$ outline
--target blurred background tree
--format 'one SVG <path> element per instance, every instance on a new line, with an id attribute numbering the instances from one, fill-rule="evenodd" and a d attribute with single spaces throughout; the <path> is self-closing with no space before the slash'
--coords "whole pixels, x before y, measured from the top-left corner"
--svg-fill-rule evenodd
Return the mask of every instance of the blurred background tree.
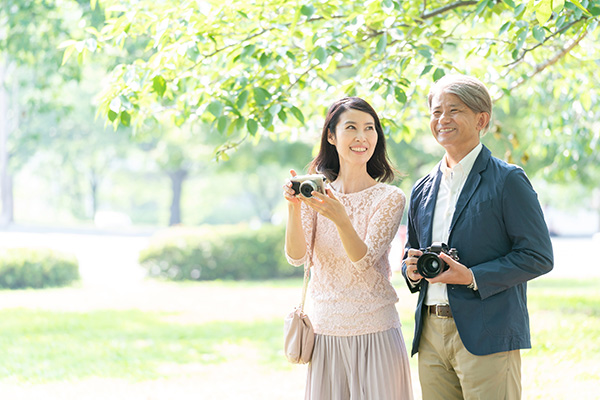
<path id="1" fill-rule="evenodd" d="M 277 221 L 281 204 L 280 187 L 290 168 L 301 170 L 313 156 L 327 105 L 343 95 L 357 95 L 368 99 L 381 115 L 389 141 L 391 157 L 404 176 L 397 183 L 406 191 L 441 158 L 441 151 L 429 134 L 426 95 L 433 80 L 455 72 L 476 75 L 488 85 L 495 102 L 494 126 L 483 140 L 497 156 L 523 166 L 531 177 L 544 182 L 541 198 L 547 204 L 589 203 L 599 177 L 598 151 L 600 103 L 598 29 L 600 0 L 478 1 L 319 1 L 287 2 L 278 0 L 218 2 L 214 1 L 42 0 L 4 1 L 0 14 L 0 59 L 3 63 L 0 109 L 0 128 L 11 161 L 1 168 L 5 175 L 22 177 L 21 200 L 30 189 L 24 181 L 39 178 L 38 191 L 63 200 L 38 213 L 76 222 L 91 221 L 99 210 L 114 210 L 130 216 L 133 224 L 159 225 Z M 25 199 L 18 220 L 28 220 L 34 199 Z M 5 198 L 3 208 L 10 209 L 10 198 Z M 42 78 L 29 80 L 31 70 Z M 17 152 L 23 153 L 21 162 L 15 161 Z"/>

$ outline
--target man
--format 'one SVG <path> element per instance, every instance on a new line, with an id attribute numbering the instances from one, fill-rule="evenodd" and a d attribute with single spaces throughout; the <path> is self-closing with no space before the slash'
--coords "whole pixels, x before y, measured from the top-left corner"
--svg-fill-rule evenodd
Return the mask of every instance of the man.
<path id="1" fill-rule="evenodd" d="M 553 253 L 548 231 L 536 194 L 522 169 L 491 156 L 491 152 L 480 143 L 480 135 L 488 129 L 492 111 L 492 102 L 486 87 L 477 79 L 462 75 L 444 76 L 432 86 L 428 98 L 431 115 L 430 128 L 436 140 L 446 151 L 444 158 L 433 171 L 415 184 L 410 201 L 408 215 L 408 237 L 402 272 L 412 293 L 419 292 L 412 355 L 418 352 L 419 375 L 424 400 L 480 399 L 521 399 L 521 372 L 520 349 L 531 348 L 528 313 L 526 303 L 526 282 L 551 270 L 553 266 Z M 417 270 L 418 259 L 424 249 L 437 242 L 457 250 L 458 261 L 442 251 L 438 257 L 447 264 L 447 269 L 436 276 L 424 278 Z"/>

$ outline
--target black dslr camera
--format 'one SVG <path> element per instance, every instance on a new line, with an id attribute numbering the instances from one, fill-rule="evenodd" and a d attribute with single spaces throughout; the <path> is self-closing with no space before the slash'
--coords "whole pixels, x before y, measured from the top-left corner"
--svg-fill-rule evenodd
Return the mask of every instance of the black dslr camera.
<path id="1" fill-rule="evenodd" d="M 300 194 L 307 198 L 312 197 L 312 191 L 321 192 L 319 193 L 325 194 L 325 190 L 326 176 L 319 174 L 315 174 L 311 175 L 305 175 L 292 177 L 290 180 L 292 184 L 291 188 L 295 191 L 295 196 Z"/>
<path id="2" fill-rule="evenodd" d="M 458 254 L 455 248 L 449 248 L 447 244 L 439 242 L 434 242 L 431 246 L 425 249 L 420 250 L 424 253 L 417 259 L 417 272 L 425 278 L 433 278 L 450 268 L 438 255 L 443 252 L 456 261 L 459 260 Z"/>

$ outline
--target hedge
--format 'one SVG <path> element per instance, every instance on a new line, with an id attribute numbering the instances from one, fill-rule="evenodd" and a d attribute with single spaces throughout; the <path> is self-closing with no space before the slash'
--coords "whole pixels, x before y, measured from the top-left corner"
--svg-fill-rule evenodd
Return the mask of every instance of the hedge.
<path id="1" fill-rule="evenodd" d="M 287 263 L 284 253 L 284 226 L 264 225 L 258 229 L 252 229 L 246 225 L 236 225 L 234 226 L 220 226 L 196 228 L 171 228 L 152 240 L 149 247 L 141 251 L 139 259 L 140 263 L 147 271 L 149 276 L 166 278 L 173 280 L 254 280 L 302 276 L 302 269 L 293 267 Z"/>
<path id="2" fill-rule="evenodd" d="M 16 289 L 29 288 L 39 288 L 63 286 L 67 285 L 80 278 L 78 261 L 73 255 L 62 253 L 48 249 L 16 248 L 0 250 L 0 288 Z"/>

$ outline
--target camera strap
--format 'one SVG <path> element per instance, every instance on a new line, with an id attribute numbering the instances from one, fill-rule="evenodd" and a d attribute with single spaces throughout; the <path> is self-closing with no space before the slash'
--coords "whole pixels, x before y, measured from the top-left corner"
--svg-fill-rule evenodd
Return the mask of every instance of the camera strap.
<path id="1" fill-rule="evenodd" d="M 312 260 L 313 256 L 317 225 L 317 220 L 318 212 L 315 211 L 315 215 L 313 221 L 313 225 L 311 238 L 310 249 L 307 260 L 304 265 L 304 278 L 301 302 L 299 308 L 301 313 L 303 312 L 306 296 L 310 275 L 310 269 L 312 265 Z"/>

